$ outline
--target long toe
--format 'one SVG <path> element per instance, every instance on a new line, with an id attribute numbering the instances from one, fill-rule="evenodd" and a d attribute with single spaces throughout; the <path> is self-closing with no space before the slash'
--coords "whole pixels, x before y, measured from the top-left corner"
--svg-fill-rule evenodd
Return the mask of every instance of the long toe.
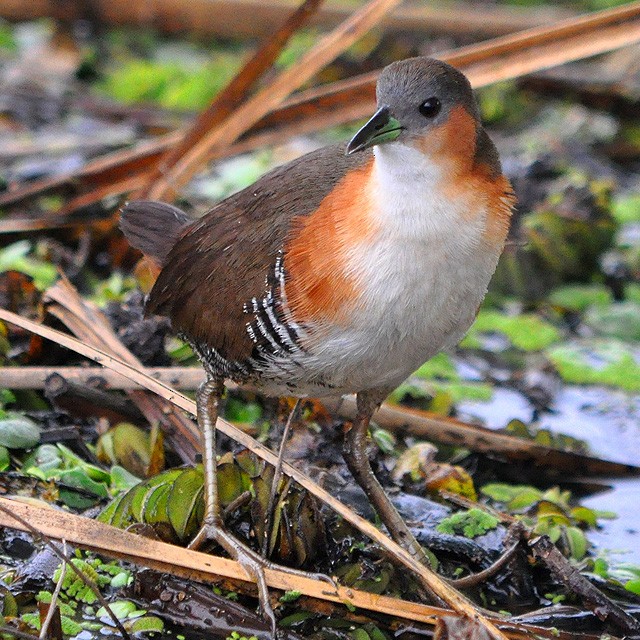
<path id="1" fill-rule="evenodd" d="M 300 577 L 325 581 L 337 590 L 337 584 L 334 579 L 324 574 L 307 572 L 297 569 L 278 565 L 260 555 L 221 526 L 209 523 L 204 523 L 200 530 L 189 545 L 190 549 L 198 549 L 207 541 L 215 541 L 235 560 L 241 565 L 247 575 L 257 585 L 261 611 L 270 624 L 273 638 L 277 638 L 277 631 L 276 618 L 270 602 L 267 579 L 265 573 L 265 569 L 272 569 Z"/>

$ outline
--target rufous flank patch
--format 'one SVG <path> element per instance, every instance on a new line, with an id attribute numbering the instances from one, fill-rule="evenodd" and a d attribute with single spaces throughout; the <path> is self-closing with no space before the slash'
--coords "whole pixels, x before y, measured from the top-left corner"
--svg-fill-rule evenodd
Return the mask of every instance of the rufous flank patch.
<path id="1" fill-rule="evenodd" d="M 375 233 L 377 228 L 369 198 L 368 182 L 372 178 L 373 156 L 370 162 L 347 173 L 328 195 L 324 198 L 315 212 L 310 215 L 295 218 L 284 251 L 287 302 L 295 322 L 316 322 L 347 323 L 356 301 L 360 294 L 356 280 L 347 267 L 350 249 Z"/>

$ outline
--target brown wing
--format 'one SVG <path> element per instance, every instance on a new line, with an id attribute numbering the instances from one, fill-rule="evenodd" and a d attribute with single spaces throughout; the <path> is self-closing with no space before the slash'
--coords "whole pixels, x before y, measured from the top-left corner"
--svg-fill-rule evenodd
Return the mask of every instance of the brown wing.
<path id="1" fill-rule="evenodd" d="M 196 343 L 214 348 L 221 357 L 231 362 L 242 362 L 251 357 L 254 345 L 246 330 L 247 316 L 244 311 L 244 305 L 265 294 L 268 278 L 284 245 L 294 217 L 308 215 L 316 209 L 324 198 L 348 171 L 361 166 L 369 160 L 370 152 L 345 156 L 345 145 L 323 148 L 275 169 L 247 188 L 221 202 L 202 218 L 187 227 L 167 256 L 164 267 L 150 295 L 148 306 L 149 311 L 170 317 L 174 330 L 183 333 Z"/>

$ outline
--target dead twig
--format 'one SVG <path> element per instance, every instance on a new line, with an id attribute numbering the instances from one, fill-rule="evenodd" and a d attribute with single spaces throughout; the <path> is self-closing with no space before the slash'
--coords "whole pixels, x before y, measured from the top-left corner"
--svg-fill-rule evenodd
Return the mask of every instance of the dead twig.
<path id="1" fill-rule="evenodd" d="M 590 609 L 596 614 L 599 619 L 608 621 L 619 630 L 626 634 L 636 637 L 640 634 L 640 622 L 615 603 L 594 585 L 574 567 L 568 561 L 546 535 L 534 537 L 527 542 L 535 558 L 540 558 L 556 579 L 564 585 L 570 593 L 577 594 Z"/>
<path id="2" fill-rule="evenodd" d="M 48 604 L 48 608 L 45 619 L 41 626 L 39 637 L 39 640 L 45 640 L 48 635 L 48 631 L 57 609 L 57 601 L 59 597 L 66 574 L 67 568 L 67 562 L 62 563 L 60 574 L 55 587 L 50 603 Z M 61 539 L 63 550 L 62 551 L 65 556 L 67 556 L 67 550 L 66 539 Z"/>
<path id="3" fill-rule="evenodd" d="M 148 191 L 153 187 L 155 182 L 162 179 L 163 174 L 172 167 L 189 151 L 190 147 L 198 142 L 206 132 L 213 129 L 232 113 L 237 106 L 243 102 L 263 75 L 273 64 L 293 34 L 308 22 L 321 6 L 323 0 L 305 0 L 263 44 L 223 90 L 215 97 L 210 106 L 201 113 L 193 124 L 188 128 L 179 144 L 169 149 L 159 161 L 149 177 L 146 187 L 136 194 L 136 198 L 145 198 L 151 195 Z"/>

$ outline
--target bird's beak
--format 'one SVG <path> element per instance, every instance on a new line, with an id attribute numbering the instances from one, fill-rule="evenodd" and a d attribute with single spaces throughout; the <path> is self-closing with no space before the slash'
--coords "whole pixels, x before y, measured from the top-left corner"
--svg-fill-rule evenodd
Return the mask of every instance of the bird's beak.
<path id="1" fill-rule="evenodd" d="M 371 146 L 395 140 L 400 134 L 403 128 L 399 121 L 395 118 L 391 116 L 388 107 L 381 107 L 373 116 L 354 136 L 348 144 L 346 150 L 347 155 L 363 150 Z"/>

